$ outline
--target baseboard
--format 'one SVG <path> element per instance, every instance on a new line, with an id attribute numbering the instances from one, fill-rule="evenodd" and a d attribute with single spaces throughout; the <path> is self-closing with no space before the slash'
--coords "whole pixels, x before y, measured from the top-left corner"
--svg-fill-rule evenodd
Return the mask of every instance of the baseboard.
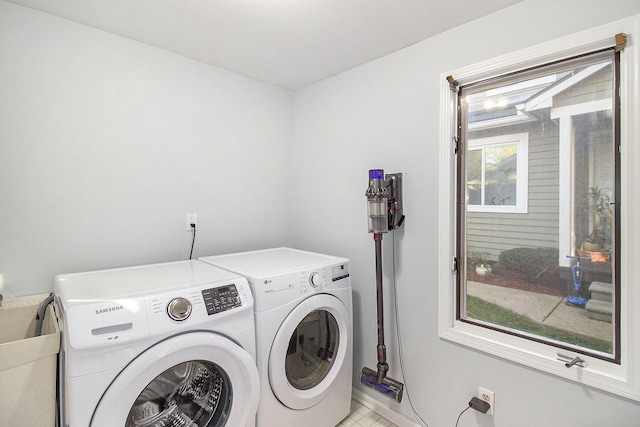
<path id="1" fill-rule="evenodd" d="M 354 388 L 352 390 L 352 398 L 373 411 L 400 427 L 422 427 L 421 425 L 392 410 L 380 402 L 366 394 Z"/>

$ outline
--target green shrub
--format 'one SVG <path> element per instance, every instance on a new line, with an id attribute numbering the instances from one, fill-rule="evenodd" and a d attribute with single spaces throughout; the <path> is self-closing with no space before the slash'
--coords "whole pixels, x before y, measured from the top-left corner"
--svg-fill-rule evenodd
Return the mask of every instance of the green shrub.
<path id="1" fill-rule="evenodd" d="M 497 268 L 507 270 L 523 276 L 526 276 L 530 278 L 557 277 L 558 273 L 558 249 L 552 248 L 530 248 L 522 247 L 503 251 L 500 253 Z"/>

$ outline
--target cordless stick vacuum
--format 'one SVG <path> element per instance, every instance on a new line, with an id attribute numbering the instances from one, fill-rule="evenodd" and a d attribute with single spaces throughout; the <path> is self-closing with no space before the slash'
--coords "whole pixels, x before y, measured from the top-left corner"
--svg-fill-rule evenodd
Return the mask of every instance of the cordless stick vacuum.
<path id="1" fill-rule="evenodd" d="M 391 378 L 386 375 L 389 369 L 386 359 L 386 347 L 384 341 L 384 318 L 383 295 L 382 260 L 382 234 L 401 226 L 404 220 L 402 205 L 402 174 L 398 173 L 385 175 L 383 170 L 379 169 L 369 170 L 369 186 L 365 192 L 368 202 L 369 233 L 373 233 L 375 244 L 376 281 L 377 303 L 377 332 L 378 336 L 377 353 L 377 371 L 363 367 L 360 379 L 362 383 L 398 402 L 402 399 L 404 385 L 400 382 Z"/>
<path id="2" fill-rule="evenodd" d="M 568 258 L 576 260 L 576 264 L 572 266 L 571 271 L 573 282 L 573 290 L 569 294 L 566 301 L 566 305 L 572 305 L 581 307 L 585 307 L 587 300 L 583 295 L 583 292 L 581 284 L 583 278 L 584 272 L 584 268 L 580 264 L 580 260 L 591 261 L 591 258 L 578 256 L 573 256 L 567 255 L 567 259 Z"/>

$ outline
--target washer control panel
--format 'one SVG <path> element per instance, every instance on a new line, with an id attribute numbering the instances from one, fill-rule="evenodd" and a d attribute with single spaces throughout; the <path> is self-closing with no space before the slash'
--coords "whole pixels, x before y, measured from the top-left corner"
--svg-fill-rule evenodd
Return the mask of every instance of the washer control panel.
<path id="1" fill-rule="evenodd" d="M 208 315 L 211 315 L 242 306 L 242 303 L 235 284 L 229 284 L 229 285 L 217 287 L 215 288 L 202 290 L 202 295 L 204 300 Z"/>

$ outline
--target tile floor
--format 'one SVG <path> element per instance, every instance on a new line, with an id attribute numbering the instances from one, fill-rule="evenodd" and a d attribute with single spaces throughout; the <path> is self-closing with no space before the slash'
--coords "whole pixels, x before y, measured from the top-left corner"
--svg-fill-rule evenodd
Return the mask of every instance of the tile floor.
<path id="1" fill-rule="evenodd" d="M 398 426 L 377 414 L 367 407 L 352 399 L 351 404 L 351 414 L 335 427 L 398 427 Z"/>

